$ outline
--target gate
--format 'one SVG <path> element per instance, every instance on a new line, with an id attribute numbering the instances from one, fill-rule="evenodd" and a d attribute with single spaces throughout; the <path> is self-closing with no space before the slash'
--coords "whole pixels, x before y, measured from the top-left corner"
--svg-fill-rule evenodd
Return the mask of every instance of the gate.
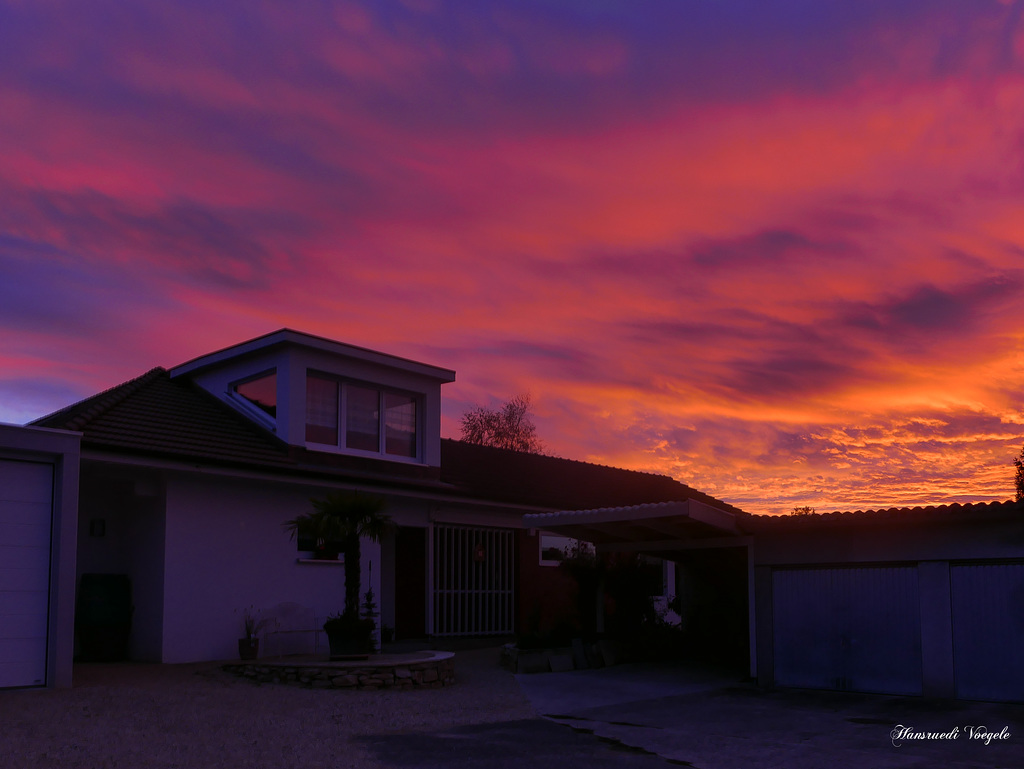
<path id="1" fill-rule="evenodd" d="M 515 530 L 434 524 L 431 530 L 431 547 L 433 583 L 431 614 L 433 636 L 507 635 L 513 633 L 515 608 L 514 582 Z"/>

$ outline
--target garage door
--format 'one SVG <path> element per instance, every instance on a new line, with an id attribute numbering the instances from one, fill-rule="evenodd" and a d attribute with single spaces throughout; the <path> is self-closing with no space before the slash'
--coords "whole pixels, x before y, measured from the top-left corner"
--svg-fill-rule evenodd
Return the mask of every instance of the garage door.
<path id="1" fill-rule="evenodd" d="M 51 541 L 53 472 L 52 465 L 25 461 L 0 460 L 0 687 L 42 686 L 46 684 L 47 638 Z"/>
<path id="2" fill-rule="evenodd" d="M 1024 564 L 976 564 L 952 565 L 950 569 L 956 690 L 958 697 L 968 699 L 1011 701 L 1024 701 L 1024 576 Z"/>
<path id="3" fill-rule="evenodd" d="M 774 676 L 777 685 L 807 688 L 833 689 L 894 694 L 921 694 L 922 688 L 921 634 L 917 568 L 908 566 L 881 566 L 791 569 L 776 569 L 773 574 L 773 612 Z"/>

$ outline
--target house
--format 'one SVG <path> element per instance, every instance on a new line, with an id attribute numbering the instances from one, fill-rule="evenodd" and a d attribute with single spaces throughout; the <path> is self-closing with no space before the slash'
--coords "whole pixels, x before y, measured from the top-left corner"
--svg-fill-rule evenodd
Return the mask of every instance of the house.
<path id="1" fill-rule="evenodd" d="M 397 527 L 380 543 L 363 543 L 362 586 L 374 590 L 383 622 L 401 638 L 509 634 L 533 621 L 549 621 L 566 602 L 565 591 L 551 588 L 566 578 L 541 560 L 541 533 L 524 526 L 523 514 L 596 506 L 692 499 L 723 510 L 735 509 L 667 477 L 460 443 L 440 438 L 441 388 L 456 377 L 453 371 L 283 329 L 165 370 L 159 368 L 37 421 L 34 426 L 67 431 L 82 436 L 75 575 L 81 590 L 84 575 L 123 574 L 130 586 L 132 610 L 128 652 L 131 659 L 173 663 L 235 657 L 245 608 L 269 613 L 306 611 L 307 631 L 343 606 L 343 562 L 319 560 L 288 536 L 281 523 L 311 509 L 310 500 L 342 488 L 381 496 Z M 317 639 L 309 634 L 267 640 L 297 642 L 312 651 Z"/>
<path id="2" fill-rule="evenodd" d="M 292 622 L 265 638 L 272 651 L 312 651 L 324 616 L 343 608 L 343 562 L 317 559 L 281 523 L 311 510 L 310 501 L 342 488 L 380 496 L 397 527 L 379 543 L 363 543 L 362 586 L 374 590 L 383 622 L 400 638 L 505 635 L 552 623 L 571 606 L 571 586 L 551 556 L 568 537 L 593 543 L 599 551 L 642 552 L 664 560 L 665 593 L 675 596 L 693 657 L 736 666 L 766 685 L 1024 702 L 1024 502 L 775 517 L 752 515 L 664 476 L 466 444 L 440 438 L 441 389 L 456 378 L 453 371 L 284 329 L 167 369 L 158 368 L 24 427 L 0 429 L 0 481 L 29 491 L 0 494 L 0 555 L 18 555 L 24 567 L 0 569 L 0 627 L 19 626 L 17 643 L 0 642 L 0 686 L 65 685 L 70 681 L 75 595 L 92 575 L 118 575 L 131 590 L 129 657 L 138 660 L 182 662 L 233 658 L 246 607 Z"/>

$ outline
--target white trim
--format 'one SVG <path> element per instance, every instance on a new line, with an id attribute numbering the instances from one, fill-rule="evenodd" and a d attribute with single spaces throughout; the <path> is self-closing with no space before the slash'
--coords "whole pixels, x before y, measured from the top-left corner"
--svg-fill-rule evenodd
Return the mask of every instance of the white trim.
<path id="1" fill-rule="evenodd" d="M 682 517 L 728 531 L 738 531 L 734 514 L 708 505 L 693 499 L 676 501 L 635 505 L 636 506 L 547 513 L 524 516 L 524 522 L 527 526 L 543 529 L 550 529 L 555 526 L 585 525 L 609 523 L 624 523 L 663 518 Z"/>
<path id="2" fill-rule="evenodd" d="M 735 547 L 750 545 L 753 541 L 753 535 L 745 536 L 721 537 L 702 539 L 673 540 L 641 542 L 612 543 L 596 545 L 597 552 L 651 552 L 707 549 L 712 548 Z"/>
<path id="3" fill-rule="evenodd" d="M 288 345 L 313 349 L 431 378 L 443 382 L 455 382 L 455 371 L 348 344 L 287 329 L 281 329 L 275 332 L 198 357 L 169 369 L 169 375 L 172 379 L 182 375 L 195 373 L 205 369 L 280 345 Z"/>

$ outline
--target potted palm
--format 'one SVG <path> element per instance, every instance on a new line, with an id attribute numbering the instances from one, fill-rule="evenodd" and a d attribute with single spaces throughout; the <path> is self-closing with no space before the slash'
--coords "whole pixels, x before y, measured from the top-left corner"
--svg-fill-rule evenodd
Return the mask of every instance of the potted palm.
<path id="1" fill-rule="evenodd" d="M 383 512 L 384 502 L 381 498 L 355 492 L 334 492 L 321 499 L 311 499 L 314 511 L 286 522 L 284 526 L 295 536 L 307 536 L 319 531 L 326 541 L 338 541 L 344 556 L 345 584 L 345 602 L 343 612 L 328 617 L 324 625 L 331 650 L 331 659 L 362 658 L 368 657 L 373 647 L 373 633 L 377 625 L 372 616 L 361 617 L 359 607 L 361 580 L 361 538 L 378 543 L 392 525 L 391 519 Z"/>
<path id="2" fill-rule="evenodd" d="M 238 640 L 238 647 L 239 655 L 242 660 L 252 660 L 257 659 L 259 652 L 259 634 L 275 621 L 271 618 L 261 618 L 251 605 L 250 607 L 244 610 L 243 619 L 244 637 Z"/>

